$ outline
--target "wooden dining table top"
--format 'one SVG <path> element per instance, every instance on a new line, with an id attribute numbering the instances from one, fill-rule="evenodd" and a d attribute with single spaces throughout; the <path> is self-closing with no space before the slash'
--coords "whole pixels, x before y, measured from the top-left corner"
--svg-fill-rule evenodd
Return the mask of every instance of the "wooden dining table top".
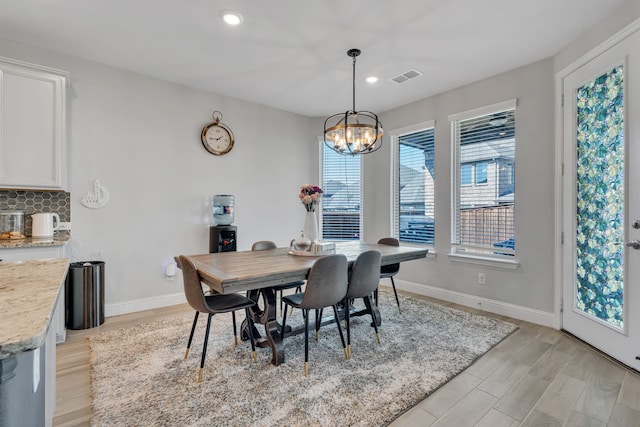
<path id="1" fill-rule="evenodd" d="M 191 255 L 187 256 L 194 262 L 203 282 L 217 292 L 225 294 L 257 289 L 298 281 L 305 280 L 310 269 L 319 256 L 304 256 L 289 254 L 289 248 L 278 248 L 269 250 L 251 251 L 225 252 Z M 428 249 L 406 246 L 393 246 L 367 243 L 356 241 L 348 242 L 336 242 L 336 254 L 343 254 L 347 257 L 349 264 L 353 263 L 360 253 L 370 250 L 377 250 L 381 252 L 381 264 L 385 265 L 418 259 L 427 257 Z"/>

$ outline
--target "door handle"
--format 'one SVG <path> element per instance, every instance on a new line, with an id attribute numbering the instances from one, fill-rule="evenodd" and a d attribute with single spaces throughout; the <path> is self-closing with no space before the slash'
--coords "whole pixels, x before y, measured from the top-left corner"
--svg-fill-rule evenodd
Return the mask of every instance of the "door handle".
<path id="1" fill-rule="evenodd" d="M 634 240 L 632 241 L 627 243 L 626 246 L 631 247 L 634 249 L 640 249 L 640 241 L 638 240 Z"/>

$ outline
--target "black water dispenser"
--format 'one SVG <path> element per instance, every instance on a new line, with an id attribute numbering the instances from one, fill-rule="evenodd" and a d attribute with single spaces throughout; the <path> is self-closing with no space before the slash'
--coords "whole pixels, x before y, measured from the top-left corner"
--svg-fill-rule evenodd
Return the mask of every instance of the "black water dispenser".
<path id="1" fill-rule="evenodd" d="M 236 251 L 237 231 L 237 227 L 229 225 L 216 225 L 210 227 L 209 253 Z"/>

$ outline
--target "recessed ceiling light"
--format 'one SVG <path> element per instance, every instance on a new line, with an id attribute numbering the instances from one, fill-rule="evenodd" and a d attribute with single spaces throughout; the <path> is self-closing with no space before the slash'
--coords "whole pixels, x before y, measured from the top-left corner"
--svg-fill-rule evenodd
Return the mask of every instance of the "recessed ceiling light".
<path id="1" fill-rule="evenodd" d="M 374 83 L 378 81 L 378 78 L 374 76 L 370 76 L 365 79 L 367 83 L 371 83 L 370 84 Z"/>
<path id="2" fill-rule="evenodd" d="M 234 26 L 240 25 L 243 21 L 243 16 L 239 13 L 235 11 L 227 9 L 226 10 L 222 10 L 219 15 L 221 19 L 229 25 Z"/>

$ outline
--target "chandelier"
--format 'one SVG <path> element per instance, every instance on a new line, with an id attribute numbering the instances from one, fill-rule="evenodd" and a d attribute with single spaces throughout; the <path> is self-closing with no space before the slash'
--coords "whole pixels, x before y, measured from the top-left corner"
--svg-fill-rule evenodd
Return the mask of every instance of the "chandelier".
<path id="1" fill-rule="evenodd" d="M 379 149 L 382 145 L 382 139 L 383 133 L 382 124 L 379 120 L 377 115 L 368 111 L 356 111 L 355 106 L 355 76 L 356 58 L 362 52 L 358 49 L 351 49 L 347 51 L 347 55 L 353 59 L 353 109 L 343 113 L 339 113 L 331 116 L 325 120 L 324 127 L 324 142 L 328 147 L 341 154 L 369 154 Z"/>

